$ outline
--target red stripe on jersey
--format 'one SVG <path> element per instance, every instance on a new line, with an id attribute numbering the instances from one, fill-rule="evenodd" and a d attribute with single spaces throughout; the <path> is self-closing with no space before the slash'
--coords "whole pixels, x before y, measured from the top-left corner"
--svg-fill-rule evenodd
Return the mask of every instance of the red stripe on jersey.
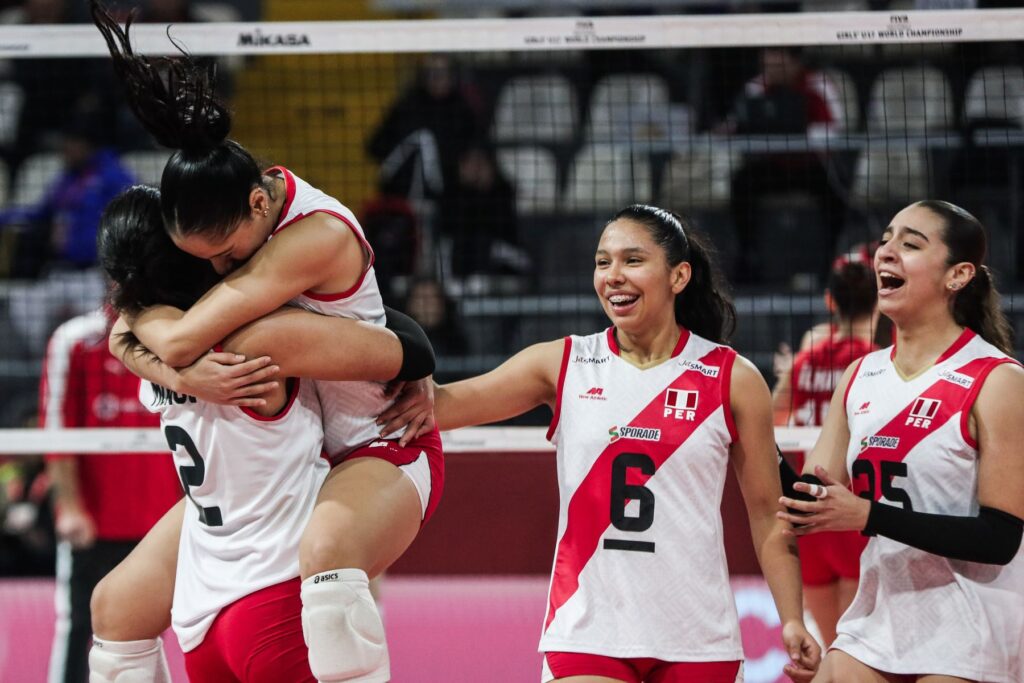
<path id="1" fill-rule="evenodd" d="M 848 405 L 848 399 L 850 392 L 857 377 L 865 357 L 861 357 L 857 362 L 854 370 L 851 376 L 844 393 L 843 403 L 844 407 Z M 849 414 L 849 410 L 847 408 L 847 414 Z"/>
<path id="2" fill-rule="evenodd" d="M 675 421 L 667 437 L 654 442 L 628 437 L 618 438 L 602 451 L 568 503 L 567 524 L 557 549 L 545 629 L 550 625 L 557 611 L 578 590 L 580 574 L 597 549 L 600 538 L 611 524 L 609 516 L 593 513 L 611 509 L 611 462 L 622 453 L 639 451 L 650 457 L 655 465 L 654 473 L 630 480 L 630 484 L 643 485 L 658 469 L 721 404 L 721 390 L 715 400 L 714 389 L 719 389 L 726 376 L 724 371 L 714 378 L 704 378 L 697 370 L 685 369 L 625 426 L 643 428 L 657 423 L 664 428 L 663 415 L 666 389 L 694 388 L 694 373 L 703 380 L 696 384 L 702 393 L 693 421 Z M 727 347 L 718 347 L 699 360 L 700 364 L 723 366 L 735 352 Z"/>
<path id="3" fill-rule="evenodd" d="M 939 379 L 922 392 L 873 435 L 863 437 L 856 461 L 866 461 L 871 463 L 873 472 L 880 472 L 881 462 L 902 462 L 910 452 L 927 436 L 950 420 L 956 413 L 962 410 L 973 392 L 974 384 L 980 384 L 979 375 L 989 372 L 987 366 L 1004 360 L 990 357 L 975 358 L 958 369 L 954 373 L 974 379 L 970 387 L 965 387 L 954 381 Z M 859 495 L 868 490 L 868 486 L 873 483 L 875 489 L 870 492 L 873 500 L 879 500 L 882 496 L 882 477 L 864 477 L 854 474 L 852 485 L 853 492 Z M 934 418 L 929 421 L 911 415 L 920 398 L 942 401 Z"/>
<path id="4" fill-rule="evenodd" d="M 564 340 L 564 349 L 556 389 L 556 400 L 554 408 L 552 420 L 546 435 L 546 439 L 550 441 L 554 434 L 559 420 L 562 401 L 564 382 L 572 349 L 572 338 L 568 336 Z"/>
<path id="5" fill-rule="evenodd" d="M 288 414 L 298 395 L 301 381 L 300 378 L 290 378 L 287 383 L 289 395 L 285 404 L 278 412 L 272 415 L 262 415 L 254 411 L 252 408 L 241 406 L 240 410 L 249 417 L 261 422 L 271 422 L 281 420 Z"/>
<path id="6" fill-rule="evenodd" d="M 740 439 L 735 422 L 733 411 L 731 405 L 731 375 L 736 357 L 736 353 L 730 353 L 723 361 L 721 365 L 721 370 L 722 404 L 726 425 L 733 443 L 738 443 Z"/>
<path id="7" fill-rule="evenodd" d="M 348 297 L 355 293 L 362 285 L 370 269 L 374 265 L 375 255 L 370 245 L 363 235 L 348 218 L 337 212 L 327 209 L 317 209 L 307 213 L 298 215 L 275 230 L 274 234 L 303 219 L 318 213 L 325 213 L 340 220 L 346 224 L 369 255 L 368 263 L 353 286 L 341 292 L 335 293 L 318 293 L 311 290 L 306 290 L 302 294 L 307 297 L 319 301 L 337 301 Z"/>

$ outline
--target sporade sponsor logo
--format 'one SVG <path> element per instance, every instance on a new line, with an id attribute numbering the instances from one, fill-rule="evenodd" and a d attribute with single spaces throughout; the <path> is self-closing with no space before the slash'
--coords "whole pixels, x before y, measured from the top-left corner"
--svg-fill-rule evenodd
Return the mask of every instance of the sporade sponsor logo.
<path id="1" fill-rule="evenodd" d="M 661 436 L 661 430 L 656 428 L 638 427 L 625 426 L 621 427 L 613 426 L 609 431 L 610 441 L 613 442 L 621 438 L 629 438 L 637 440 L 654 441 L 659 441 Z"/>
<path id="2" fill-rule="evenodd" d="M 872 435 L 861 440 L 861 445 L 862 449 L 870 448 L 895 449 L 899 446 L 900 437 L 877 435 Z"/>
<path id="3" fill-rule="evenodd" d="M 309 46 L 311 43 L 308 35 L 289 33 L 285 34 L 277 33 L 264 33 L 258 29 L 252 32 L 239 34 L 238 46 L 274 47 L 281 46 Z"/>

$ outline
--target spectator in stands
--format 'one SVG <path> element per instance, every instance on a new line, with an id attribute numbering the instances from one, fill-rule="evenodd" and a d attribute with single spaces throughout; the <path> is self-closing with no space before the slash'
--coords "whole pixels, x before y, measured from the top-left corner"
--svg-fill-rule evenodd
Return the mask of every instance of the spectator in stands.
<path id="1" fill-rule="evenodd" d="M 825 75 L 808 69 L 802 61 L 799 47 L 765 47 L 760 54 L 761 72 L 746 84 L 731 113 L 716 131 L 729 134 L 806 134 L 811 138 L 820 137 L 843 127 L 842 112 L 838 93 Z M 844 212 L 845 200 L 830 177 L 827 157 L 822 154 L 785 152 L 765 154 L 748 154 L 732 180 L 731 207 L 740 245 L 740 255 L 736 277 L 738 281 L 758 281 L 759 275 L 756 253 L 759 201 L 764 196 L 779 192 L 802 191 L 812 194 L 820 206 L 821 220 L 818 228 L 830 231 L 830 243 L 834 244 Z"/>
<path id="2" fill-rule="evenodd" d="M 441 54 L 426 56 L 419 69 L 414 84 L 397 99 L 367 143 L 368 153 L 381 164 L 380 179 L 382 192 L 417 199 L 437 199 L 448 185 L 454 185 L 458 176 L 459 158 L 469 142 L 479 138 L 482 126 L 478 103 L 465 84 L 461 82 L 449 56 Z"/>
<path id="3" fill-rule="evenodd" d="M 515 192 L 511 184 L 500 172 L 492 150 L 481 144 L 472 144 L 459 156 L 456 182 L 446 187 L 440 206 L 439 217 L 440 234 L 449 240 L 451 245 L 451 270 L 454 275 L 460 277 L 476 274 L 496 275 L 507 274 L 525 274 L 530 268 L 529 257 L 518 244 Z"/>
<path id="4" fill-rule="evenodd" d="M 407 313 L 420 324 L 426 333 L 437 356 L 455 356 L 465 354 L 468 350 L 468 341 L 462 328 L 454 302 L 445 292 L 441 283 L 435 279 L 423 277 L 413 280 L 409 288 L 404 308 Z"/>
<path id="5" fill-rule="evenodd" d="M 47 189 L 42 199 L 33 206 L 13 207 L 0 212 L 0 225 L 22 227 L 13 267 L 15 277 L 36 277 L 45 269 L 71 269 L 78 270 L 96 266 L 96 234 L 99 218 L 108 201 L 134 181 L 121 164 L 115 152 L 107 146 L 105 119 L 99 110 L 78 111 L 64 127 L 62 141 L 63 170 Z"/>
<path id="6" fill-rule="evenodd" d="M 50 682 L 85 683 L 88 678 L 87 654 L 91 640 L 90 598 L 95 585 L 126 556 L 151 527 L 182 495 L 170 455 L 124 453 L 95 455 L 55 454 L 47 456 L 48 471 L 54 487 L 55 527 L 59 541 L 57 557 L 57 620 L 49 678 Z M 138 402 L 139 382 L 108 350 L 108 335 L 115 316 L 107 307 L 69 320 L 56 330 L 47 348 L 40 392 L 41 427 L 56 429 L 70 427 L 156 427 L 160 422 Z"/>
<path id="7" fill-rule="evenodd" d="M 96 232 L 100 216 L 107 202 L 132 183 L 132 177 L 123 167 L 114 151 L 106 145 L 106 118 L 100 110 L 86 109 L 75 114 L 65 127 L 63 145 L 63 169 L 36 205 L 27 207 L 13 207 L 0 212 L 0 226 L 20 229 L 14 252 L 12 277 L 25 279 L 42 278 L 35 282 L 12 287 L 10 305 L 11 322 L 30 349 L 42 351 L 47 335 L 60 320 L 89 311 L 101 303 L 104 288 L 103 281 L 96 267 Z"/>
<path id="8" fill-rule="evenodd" d="M 830 274 L 824 299 L 833 321 L 814 327 L 805 334 L 795 358 L 784 348 L 776 357 L 777 382 L 773 394 L 775 424 L 782 426 L 821 426 L 829 408 L 834 390 L 845 369 L 857 359 L 879 347 L 874 344 L 878 317 L 876 306 L 877 292 L 871 257 L 867 248 L 852 251 L 837 260 Z M 825 647 L 835 639 L 838 619 L 850 604 L 857 589 L 860 555 L 868 540 L 858 532 L 838 532 L 799 537 L 805 605 L 814 617 Z M 804 453 L 792 454 L 796 473 L 803 470 Z"/>
<path id="9" fill-rule="evenodd" d="M 25 158 L 39 151 L 56 149 L 60 143 L 60 132 L 73 117 L 76 103 L 92 90 L 97 66 L 94 60 L 54 58 L 16 59 L 10 61 L 7 78 L 22 89 L 24 98 L 18 118 L 17 133 L 10 149 L 5 150 L 6 159 L 15 172 Z M 70 23 L 73 19 L 68 0 L 24 0 L 18 22 L 31 25 Z"/>

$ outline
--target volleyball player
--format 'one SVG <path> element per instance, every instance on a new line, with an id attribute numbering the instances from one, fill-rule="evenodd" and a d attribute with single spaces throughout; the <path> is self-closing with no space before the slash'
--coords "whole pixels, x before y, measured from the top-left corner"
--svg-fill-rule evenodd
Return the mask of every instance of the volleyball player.
<path id="1" fill-rule="evenodd" d="M 774 445 L 770 393 L 758 370 L 724 344 L 736 317 L 705 247 L 678 216 L 658 208 L 636 204 L 621 211 L 606 225 L 595 254 L 594 288 L 613 326 L 599 334 L 569 337 L 528 347 L 490 373 L 436 388 L 436 419 L 444 430 L 506 419 L 545 403 L 554 411 L 548 435 L 557 447 L 560 500 L 558 540 L 540 649 L 545 653 L 542 681 L 725 682 L 740 680 L 743 652 L 724 551 L 720 507 L 727 466 L 733 465 L 746 502 L 755 549 L 779 611 L 791 677 L 808 680 L 818 663 L 821 651 L 803 625 L 798 557 L 775 516 L 780 487 Z M 413 409 L 402 401 L 380 418 L 386 422 Z"/>
<path id="2" fill-rule="evenodd" d="M 871 537 L 861 559 L 861 578 L 853 603 L 837 624 L 838 635 L 814 681 L 980 681 L 1006 683 L 1024 681 L 1024 559 L 1020 550 L 1024 512 L 1024 460 L 1020 452 L 1024 437 L 1024 371 L 1010 356 L 1009 327 L 984 259 L 987 243 L 982 225 L 968 212 L 947 202 L 928 200 L 909 205 L 893 218 L 874 257 L 880 312 L 894 324 L 896 345 L 869 354 L 849 367 L 840 382 L 820 436 L 796 488 L 812 500 L 782 500 L 800 512 L 778 514 L 796 525 L 791 533 L 802 535 L 834 530 L 859 530 Z"/>
<path id="3" fill-rule="evenodd" d="M 835 387 L 845 369 L 850 363 L 876 348 L 873 341 L 876 327 L 876 285 L 867 250 L 862 257 L 856 253 L 854 258 L 844 257 L 831 270 L 825 295 L 826 306 L 835 318 L 834 322 L 808 331 L 801 343 L 801 349 L 785 370 L 779 374 L 773 394 L 776 425 L 820 426 L 828 410 Z M 836 623 L 853 598 L 859 575 L 859 557 L 867 540 L 858 532 L 839 532 L 801 537 L 799 543 L 805 604 L 811 613 L 826 646 L 834 640 Z M 796 454 L 796 472 L 802 471 L 804 454 Z"/>
<path id="4" fill-rule="evenodd" d="M 97 589 L 97 644 L 91 656 L 95 681 L 120 680 L 124 666 L 137 674 L 154 675 L 161 659 L 156 636 L 165 628 L 170 589 L 174 585 L 174 621 L 192 681 L 255 681 L 312 680 L 301 630 L 298 576 L 298 542 L 330 465 L 321 457 L 323 437 L 319 404 L 311 383 L 289 380 L 287 387 L 275 382 L 267 389 L 267 404 L 258 409 L 222 406 L 146 382 L 141 393 L 145 406 L 160 413 L 170 448 L 175 451 L 184 486 L 195 508 L 170 514 L 130 557 Z M 162 228 L 158 191 L 138 185 L 113 202 L 103 217 L 99 245 L 102 263 L 115 284 L 114 304 L 128 314 L 162 301 L 185 307 L 194 302 L 214 280 L 209 264 L 178 250 Z M 284 375 L 366 379 L 392 376 L 401 370 L 403 349 L 393 333 L 375 325 L 287 308 L 250 325 L 224 342 L 228 351 L 254 354 L 272 350 Z M 362 680 L 387 680 L 386 670 Z M 179 526 L 182 532 L 175 579 Z"/>
<path id="5" fill-rule="evenodd" d="M 126 33 L 95 0 L 91 3 L 94 20 L 107 41 L 115 69 L 141 122 L 162 145 L 177 150 L 165 166 L 161 181 L 163 219 L 174 242 L 185 251 L 210 261 L 226 278 L 186 312 L 168 307 L 150 307 L 130 320 L 133 333 L 166 364 L 176 367 L 190 364 L 233 331 L 287 303 L 322 313 L 384 324 L 385 313 L 373 270 L 373 254 L 352 211 L 279 166 L 262 173 L 250 153 L 228 137 L 231 120 L 228 110 L 213 98 L 211 76 L 198 68 L 187 55 L 160 62 L 168 77 L 152 61 L 133 53 Z M 384 634 L 366 580 L 381 572 L 405 551 L 438 501 L 444 475 L 440 439 L 434 428 L 404 447 L 395 442 L 379 442 L 374 418 L 391 403 L 382 383 L 342 382 L 317 386 L 323 406 L 325 445 L 335 464 L 324 485 L 300 545 L 304 625 L 313 671 L 319 680 L 347 680 L 372 671 L 361 668 L 372 659 L 381 671 L 387 668 Z"/>

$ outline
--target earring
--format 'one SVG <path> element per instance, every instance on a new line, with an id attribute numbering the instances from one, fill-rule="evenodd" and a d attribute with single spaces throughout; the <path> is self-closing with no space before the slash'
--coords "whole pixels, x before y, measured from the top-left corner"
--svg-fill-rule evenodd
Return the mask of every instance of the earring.
<path id="1" fill-rule="evenodd" d="M 952 282 L 948 284 L 948 288 L 951 290 L 957 290 L 961 287 L 960 286 L 957 282 Z"/>
<path id="2" fill-rule="evenodd" d="M 269 211 L 268 209 L 264 209 L 262 213 L 264 217 L 267 217 L 269 213 Z"/>

